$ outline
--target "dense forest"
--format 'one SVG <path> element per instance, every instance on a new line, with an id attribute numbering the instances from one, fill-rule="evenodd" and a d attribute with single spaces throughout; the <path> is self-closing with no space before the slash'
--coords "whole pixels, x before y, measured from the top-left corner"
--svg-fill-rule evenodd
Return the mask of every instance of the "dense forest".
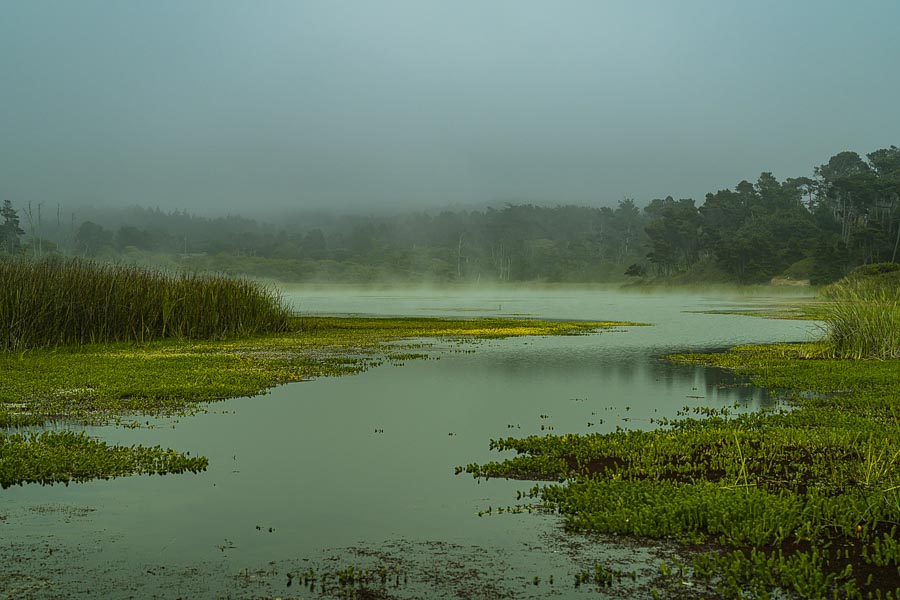
<path id="1" fill-rule="evenodd" d="M 854 152 L 841 152 L 814 169 L 813 176 L 778 180 L 769 173 L 761 173 L 754 183 L 742 180 L 734 188 L 707 194 L 701 206 L 692 199 L 657 198 L 642 208 L 628 198 L 611 207 L 517 205 L 471 210 L 410 213 L 386 216 L 292 215 L 274 224 L 239 216 L 208 218 L 183 212 L 135 207 L 124 209 L 84 209 L 64 215 L 61 205 L 4 202 L 0 211 L 0 253 L 40 256 L 66 254 L 192 271 L 212 271 L 297 281 L 336 282 L 406 281 L 445 282 L 598 282 L 637 278 L 648 281 L 761 283 L 778 277 L 817 284 L 837 280 L 857 265 L 897 260 L 900 243 L 900 149 L 893 146 L 861 156 Z"/>

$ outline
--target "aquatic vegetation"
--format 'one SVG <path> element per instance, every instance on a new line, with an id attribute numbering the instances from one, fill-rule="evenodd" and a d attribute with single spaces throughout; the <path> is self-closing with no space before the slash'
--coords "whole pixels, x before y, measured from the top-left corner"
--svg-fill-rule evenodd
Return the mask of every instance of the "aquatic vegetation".
<path id="1" fill-rule="evenodd" d="M 881 263 L 860 266 L 846 277 L 821 289 L 819 300 L 811 299 L 802 303 L 776 304 L 769 307 L 698 311 L 705 314 L 729 314 L 770 318 L 824 321 L 827 336 L 826 341 L 830 355 L 840 358 L 900 358 L 900 263 Z"/>
<path id="2" fill-rule="evenodd" d="M 607 434 L 541 436 L 492 440 L 490 449 L 517 454 L 504 460 L 457 468 L 476 476 L 555 481 L 533 487 L 528 495 L 539 500 L 543 509 L 559 513 L 570 530 L 617 534 L 678 541 L 694 556 L 693 567 L 682 566 L 676 576 L 667 566 L 663 579 L 700 584 L 713 595 L 725 598 L 768 597 L 780 587 L 805 598 L 896 598 L 900 592 L 900 428 L 900 360 L 844 360 L 833 358 L 826 343 L 737 347 L 723 354 L 669 356 L 676 360 L 736 369 L 757 385 L 781 390 L 783 405 L 760 413 L 735 415 L 726 409 L 691 416 L 686 409 L 676 421 L 658 420 L 662 428 L 652 431 L 618 431 Z"/>
<path id="3" fill-rule="evenodd" d="M 295 573 L 290 572 L 286 573 L 286 587 L 290 588 L 296 579 L 299 586 L 306 588 L 309 593 L 325 597 L 334 597 L 349 600 L 358 600 L 374 598 L 389 598 L 388 589 L 397 590 L 409 584 L 409 574 L 407 570 L 394 566 L 366 566 L 350 565 L 348 566 L 336 566 L 326 569 L 317 569 L 309 566 L 303 571 Z M 261 572 L 252 573 L 244 568 L 237 578 L 249 584 L 255 575 L 270 575 L 275 573 Z"/>
<path id="4" fill-rule="evenodd" d="M 26 483 L 50 484 L 101 478 L 109 478 L 135 474 L 162 474 L 167 473 L 198 472 L 206 469 L 208 462 L 205 457 L 195 457 L 158 447 L 133 446 L 129 447 L 112 446 L 81 433 L 66 431 L 48 431 L 37 434 L 0 436 L 0 487 L 5 488 Z"/>
<path id="5" fill-rule="evenodd" d="M 851 276 L 831 285 L 822 292 L 829 301 L 824 318 L 828 332 L 827 342 L 830 351 L 834 356 L 848 358 L 900 358 L 900 277 L 888 278 Z M 900 264 L 897 269 L 888 273 L 900 274 Z"/>
<path id="6" fill-rule="evenodd" d="M 823 320 L 827 315 L 827 303 L 811 298 L 802 302 L 780 303 L 750 308 L 746 307 L 727 309 L 717 309 L 688 311 L 684 312 L 702 314 L 716 314 L 749 316 L 776 319 L 795 320 Z"/>
<path id="7" fill-rule="evenodd" d="M 577 589 L 582 585 L 592 583 L 601 588 L 610 587 L 615 583 L 627 578 L 633 581 L 638 577 L 636 571 L 626 572 L 613 568 L 608 568 L 600 563 L 595 563 L 592 570 L 584 570 L 575 574 L 575 580 L 574 584 Z"/>
<path id="8" fill-rule="evenodd" d="M 48 421 L 73 418 L 88 422 L 103 422 L 118 414 L 169 414 L 197 409 L 198 403 L 230 397 L 256 395 L 275 385 L 318 377 L 357 373 L 388 360 L 412 360 L 426 357 L 416 340 L 427 337 L 463 340 L 530 335 L 577 335 L 618 324 L 594 322 L 554 322 L 514 319 L 388 319 L 295 317 L 289 320 L 289 331 L 230 340 L 165 340 L 141 343 L 95 344 L 18 352 L 0 352 L 0 427 L 33 425 Z M 402 347 L 393 342 L 408 340 Z"/>
<path id="9" fill-rule="evenodd" d="M 420 338 L 437 337 L 458 341 L 521 335 L 570 335 L 593 331 L 611 324 L 500 319 L 445 320 L 444 319 L 291 318 L 286 331 L 228 340 L 161 340 L 152 342 L 91 344 L 0 353 L 0 428 L 32 427 L 54 421 L 103 423 L 131 415 L 167 415 L 203 410 L 201 403 L 229 397 L 256 395 L 280 383 L 356 373 L 389 360 L 410 360 L 426 358 Z M 206 465 L 206 458 L 188 458 L 169 450 L 107 446 L 84 436 L 74 440 L 47 433 L 40 436 L 0 436 L 0 462 L 4 484 L 65 481 L 139 473 L 195 471 Z M 129 421 L 126 427 L 134 427 L 137 421 Z"/>
<path id="10" fill-rule="evenodd" d="M 287 330 L 290 312 L 276 292 L 248 280 L 193 274 L 172 275 L 124 265 L 103 264 L 77 259 L 51 259 L 35 261 L 7 257 L 0 259 L 0 281 L 5 282 L 0 291 L 0 350 L 19 350 L 77 344 L 131 341 L 146 342 L 163 338 L 222 339 Z"/>

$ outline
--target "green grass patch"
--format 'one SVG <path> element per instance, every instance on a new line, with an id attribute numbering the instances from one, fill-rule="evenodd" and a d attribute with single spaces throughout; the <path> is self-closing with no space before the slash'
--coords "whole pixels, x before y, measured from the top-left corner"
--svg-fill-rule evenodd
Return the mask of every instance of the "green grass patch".
<path id="1" fill-rule="evenodd" d="M 479 477 L 502 477 L 558 481 L 534 487 L 529 495 L 540 499 L 545 509 L 561 513 L 569 529 L 681 541 L 695 559 L 672 578 L 689 581 L 710 595 L 727 598 L 768 597 L 779 587 L 805 598 L 896 598 L 900 587 L 900 396 L 898 360 L 844 360 L 832 358 L 827 343 L 738 347 L 725 354 L 670 356 L 674 360 L 725 367 L 745 374 L 752 383 L 780 390 L 788 404 L 762 413 L 734 415 L 727 408 L 696 416 L 686 408 L 675 421 L 659 421 L 660 429 L 652 431 L 620 431 L 608 434 L 547 436 L 493 440 L 492 448 L 516 453 L 512 458 L 458 468 Z"/>

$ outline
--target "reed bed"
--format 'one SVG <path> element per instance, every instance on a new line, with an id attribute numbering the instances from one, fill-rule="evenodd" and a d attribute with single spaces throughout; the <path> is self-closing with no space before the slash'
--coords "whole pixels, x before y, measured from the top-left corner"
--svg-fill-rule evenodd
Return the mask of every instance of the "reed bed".
<path id="1" fill-rule="evenodd" d="M 166 338 L 199 339 L 223 339 L 266 332 L 283 331 L 288 327 L 290 313 L 280 296 L 273 290 L 247 280 L 195 274 L 175 275 L 123 265 L 107 265 L 79 259 L 55 259 L 36 262 L 22 259 L 0 259 L 0 349 L 10 351 L 102 342 L 151 341 Z"/>
<path id="2" fill-rule="evenodd" d="M 861 277 L 844 279 L 825 289 L 824 294 L 830 301 L 826 308 L 824 318 L 828 331 L 827 344 L 833 357 L 860 359 L 865 358 L 878 358 L 883 359 L 900 358 L 900 287 L 893 279 Z"/>

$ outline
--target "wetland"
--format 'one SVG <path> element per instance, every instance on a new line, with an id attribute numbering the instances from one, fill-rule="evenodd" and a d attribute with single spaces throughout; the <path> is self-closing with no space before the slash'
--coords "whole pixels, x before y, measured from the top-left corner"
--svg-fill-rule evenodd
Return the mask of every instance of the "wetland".
<path id="1" fill-rule="evenodd" d="M 182 458 L 203 457 L 203 469 L 161 477 L 142 475 L 68 485 L 15 485 L 0 492 L 4 591 L 16 597 L 471 597 L 709 597 L 733 595 L 823 597 L 822 590 L 855 597 L 845 570 L 824 568 L 840 553 L 864 565 L 863 552 L 879 555 L 856 588 L 893 590 L 892 485 L 897 459 L 890 443 L 893 397 L 883 381 L 887 361 L 853 363 L 813 356 L 823 332 L 820 322 L 747 316 L 812 299 L 808 294 L 628 293 L 602 288 L 553 288 L 464 291 L 309 287 L 284 290 L 284 299 L 300 316 L 305 336 L 281 333 L 228 341 L 168 341 L 78 350 L 35 351 L 16 358 L 42 374 L 30 385 L 59 389 L 53 370 L 73 389 L 93 383 L 95 402 L 73 420 L 53 418 L 55 407 L 23 433 L 63 432 L 117 447 L 176 449 Z M 865 411 L 847 411 L 835 390 L 864 389 Z M 131 377 L 99 379 L 105 361 L 127 365 Z M 111 410 L 109 397 L 125 402 Z"/>
<path id="2" fill-rule="evenodd" d="M 44 2 L 9 0 L 0 18 L 0 158 L 0 599 L 373 599 L 900 600 L 900 148 L 895 144 L 900 2 L 881 2 L 876 11 L 851 2 L 773 3 L 576 2 L 560 10 L 550 2 Z"/>

